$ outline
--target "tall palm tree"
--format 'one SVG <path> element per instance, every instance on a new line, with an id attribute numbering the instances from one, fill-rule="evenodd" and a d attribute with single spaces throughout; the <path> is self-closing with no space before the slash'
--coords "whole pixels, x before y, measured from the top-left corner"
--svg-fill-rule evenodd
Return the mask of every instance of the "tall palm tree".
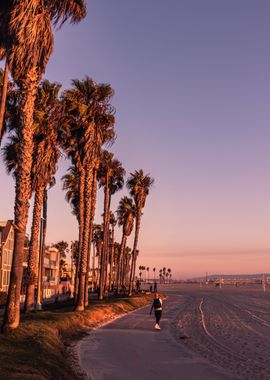
<path id="1" fill-rule="evenodd" d="M 154 276 L 154 282 L 155 280 L 155 276 L 156 268 L 154 266 L 153 270 Z"/>
<path id="2" fill-rule="evenodd" d="M 53 50 L 53 26 L 58 24 L 60 26 L 68 19 L 75 23 L 80 21 L 86 14 L 85 0 L 64 0 L 60 1 L 50 0 L 42 2 L 37 0 L 26 0 L 24 1 L 12 1 L 11 6 L 7 15 L 6 42 L 5 47 L 7 60 L 13 79 L 20 89 L 21 93 L 21 103 L 19 117 L 21 135 L 15 191 L 15 213 L 14 217 L 15 233 L 14 250 L 9 289 L 3 324 L 4 331 L 17 328 L 20 320 L 20 294 L 23 271 L 23 254 L 25 235 L 28 216 L 29 201 L 31 194 L 31 175 L 33 148 L 33 135 L 34 131 L 33 122 L 34 105 L 39 81 Z"/>
<path id="3" fill-rule="evenodd" d="M 27 287 L 26 293 L 25 312 L 34 309 L 34 290 L 38 276 L 39 246 L 39 233 L 41 213 L 45 193 L 47 185 L 51 186 L 54 183 L 53 176 L 56 170 L 56 164 L 60 156 L 58 141 L 58 120 L 59 106 L 58 95 L 61 85 L 43 80 L 38 89 L 38 94 L 35 102 L 34 123 L 34 146 L 32 167 L 31 174 L 31 192 L 35 191 L 35 196 L 33 212 L 33 218 L 30 243 L 29 245 Z M 6 163 L 8 172 L 13 171 L 16 179 L 17 174 L 20 143 L 20 129 L 18 124 L 15 119 L 18 111 L 18 104 L 16 103 L 9 121 L 12 132 L 8 143 L 4 150 L 4 159 Z M 21 93 L 17 92 L 18 99 Z"/>
<path id="4" fill-rule="evenodd" d="M 120 252 L 118 260 L 117 273 L 117 291 L 119 292 L 121 284 L 121 279 L 124 266 L 124 253 L 127 239 L 130 235 L 133 229 L 135 214 L 136 216 L 136 209 L 134 204 L 132 198 L 127 198 L 129 197 L 125 196 L 120 200 L 118 208 L 116 212 L 117 214 L 118 222 L 119 226 L 122 226 L 122 237 L 121 241 Z"/>
<path id="5" fill-rule="evenodd" d="M 47 186 L 52 184 L 54 175 L 56 171 L 56 166 L 60 157 L 59 134 L 59 120 L 60 104 L 58 97 L 61 85 L 56 83 L 51 83 L 45 79 L 39 86 L 35 103 L 34 120 L 34 126 L 35 130 L 34 139 L 34 148 L 31 177 L 32 189 L 35 193 L 31 234 L 28 259 L 28 279 L 26 291 L 25 307 L 24 310 L 29 311 L 35 309 L 35 296 L 34 292 L 38 277 L 39 259 L 39 245 L 38 245 L 40 230 L 40 220 L 44 197 Z"/>
<path id="6" fill-rule="evenodd" d="M 113 91 L 109 84 L 97 84 L 87 76 L 84 80 L 73 80 L 71 89 L 65 91 L 63 95 L 64 116 L 68 119 L 69 129 L 66 137 L 65 148 L 71 158 L 79 173 L 79 261 L 79 283 L 75 309 L 78 311 L 83 311 L 85 307 L 85 289 L 87 269 L 87 263 L 89 244 L 90 229 L 92 221 L 91 217 L 92 205 L 93 175 L 95 170 L 99 165 L 103 143 L 106 144 L 114 139 L 114 110 L 110 104 L 110 100 L 113 95 Z"/>
<path id="7" fill-rule="evenodd" d="M 103 221 L 104 225 L 104 235 L 103 250 L 101 264 L 101 271 L 99 291 L 99 299 L 103 299 L 104 288 L 106 284 L 107 275 L 106 277 L 108 259 L 109 251 L 109 232 L 110 214 L 110 210 L 111 196 L 117 191 L 123 188 L 124 182 L 125 171 L 121 164 L 118 160 L 113 158 L 114 154 L 105 150 L 102 155 L 102 158 L 99 170 L 98 175 L 100 186 L 104 186 L 104 217 Z"/>
<path id="8" fill-rule="evenodd" d="M 130 274 L 129 285 L 129 295 L 132 295 L 133 286 L 135 275 L 136 268 L 137 250 L 139 234 L 140 226 L 141 222 L 142 210 L 145 205 L 146 199 L 149 193 L 149 191 L 154 182 L 154 178 L 151 178 L 149 174 L 144 174 L 143 170 L 140 170 L 130 174 L 130 176 L 127 181 L 127 187 L 130 191 L 130 195 L 134 198 L 136 209 L 136 217 L 135 234 L 132 255 L 132 261 Z"/>

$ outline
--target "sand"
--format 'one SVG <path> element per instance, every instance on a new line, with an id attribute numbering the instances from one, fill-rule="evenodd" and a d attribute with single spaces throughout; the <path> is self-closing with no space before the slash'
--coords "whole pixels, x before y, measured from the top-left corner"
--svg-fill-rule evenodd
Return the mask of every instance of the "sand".
<path id="1" fill-rule="evenodd" d="M 270 344 L 270 292 L 268 288 L 265 294 L 259 286 L 241 287 L 228 286 L 221 289 L 209 285 L 201 288 L 197 285 L 171 285 L 163 289 L 169 297 L 164 303 L 164 308 L 160 332 L 154 330 L 154 319 L 149 314 L 149 307 L 140 309 L 92 332 L 79 343 L 78 350 L 81 365 L 90 378 L 95 380 L 108 379 L 112 380 L 135 379 L 223 380 L 241 379 L 246 380 L 270 380 L 270 362 L 269 358 Z"/>

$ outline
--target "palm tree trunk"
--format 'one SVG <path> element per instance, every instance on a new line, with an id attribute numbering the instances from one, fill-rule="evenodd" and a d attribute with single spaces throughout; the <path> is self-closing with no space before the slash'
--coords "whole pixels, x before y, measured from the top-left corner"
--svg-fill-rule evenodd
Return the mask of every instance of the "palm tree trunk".
<path id="1" fill-rule="evenodd" d="M 18 160 L 18 168 L 16 177 L 15 196 L 15 208 L 14 212 L 15 234 L 13 258 L 11 272 L 9 289 L 2 330 L 6 332 L 15 329 L 19 326 L 20 318 L 20 296 L 23 271 L 23 262 L 24 246 L 29 206 L 29 200 L 31 196 L 31 173 L 33 146 L 33 113 L 37 87 L 37 70 L 32 68 L 29 72 L 27 77 L 21 87 L 21 98 L 22 102 L 20 115 L 22 128 L 21 131 L 21 141 Z"/>
<path id="2" fill-rule="evenodd" d="M 139 234 L 141 219 L 141 209 L 138 209 L 137 211 L 136 220 L 135 233 L 133 249 L 132 254 L 132 259 L 130 275 L 129 284 L 129 296 L 131 296 L 133 291 L 135 274 L 136 269 L 136 265 L 137 253 L 136 254 L 138 243 Z"/>
<path id="3" fill-rule="evenodd" d="M 39 250 L 39 243 L 40 223 L 42 207 L 43 203 L 44 193 L 45 188 L 42 186 L 37 189 L 35 193 L 35 198 L 34 202 L 33 215 L 30 244 L 29 248 L 28 265 L 28 271 L 27 275 L 28 279 L 26 291 L 26 295 L 24 307 L 25 312 L 31 311 L 35 309 L 35 285 L 37 284 L 38 276 Z"/>
<path id="4" fill-rule="evenodd" d="M 112 233 L 110 245 L 110 266 L 109 283 L 109 289 L 112 290 L 112 284 L 113 274 L 113 270 L 114 252 L 114 225 L 112 225 Z"/>
<path id="5" fill-rule="evenodd" d="M 104 222 L 103 243 L 103 247 L 101 259 L 100 284 L 99 282 L 99 299 L 102 300 L 104 295 L 104 289 L 106 268 L 105 268 L 107 261 L 107 251 L 109 220 L 109 173 L 107 170 L 106 177 L 106 181 L 104 191 Z"/>
<path id="6" fill-rule="evenodd" d="M 4 72 L 3 83 L 2 93 L 1 97 L 0 114 L 0 143 L 3 136 L 3 126 L 5 111 L 6 106 L 6 102 L 8 86 L 8 77 L 9 71 L 8 60 L 6 59 Z"/>
<path id="7" fill-rule="evenodd" d="M 83 238 L 84 222 L 84 195 L 85 177 L 85 173 L 83 168 L 80 168 L 79 171 L 79 239 L 78 256 L 76 260 L 76 271 L 75 275 L 74 294 L 74 304 L 76 305 L 78 293 L 79 283 L 79 268 L 81 256 Z"/>
<path id="8" fill-rule="evenodd" d="M 83 237 L 81 253 L 80 261 L 79 284 L 78 291 L 78 295 L 75 310 L 78 311 L 84 311 L 85 293 L 85 281 L 87 269 L 87 258 L 89 241 L 89 237 L 91 214 L 92 188 L 93 170 L 91 165 L 86 165 L 85 176 L 84 201 L 84 220 Z"/>
<path id="9" fill-rule="evenodd" d="M 117 294 L 118 292 L 119 294 L 122 283 L 122 272 L 124 256 L 124 252 L 126 244 L 127 238 L 127 236 L 123 234 L 122 236 L 120 250 L 119 261 L 117 271 L 118 269 L 117 278 Z"/>
<path id="10" fill-rule="evenodd" d="M 90 230 L 89 232 L 89 245 L 87 259 L 87 272 L 85 284 L 85 307 L 87 307 L 89 303 L 88 294 L 89 296 L 88 282 L 88 278 L 90 270 L 90 261 L 91 249 L 93 234 L 93 223 L 95 215 L 96 202 L 97 196 L 97 170 L 95 169 L 94 168 L 93 173 L 92 193 L 91 210 Z"/>
<path id="11" fill-rule="evenodd" d="M 36 308 L 37 310 L 41 310 L 42 306 L 41 306 L 43 298 L 43 278 L 44 260 L 44 256 L 46 243 L 47 219 L 47 199 L 48 201 L 47 193 L 47 189 L 45 188 L 43 199 L 43 213 L 42 234 L 42 243 L 39 260 L 39 272 L 38 285 L 39 287 L 37 297 L 37 304 Z"/>

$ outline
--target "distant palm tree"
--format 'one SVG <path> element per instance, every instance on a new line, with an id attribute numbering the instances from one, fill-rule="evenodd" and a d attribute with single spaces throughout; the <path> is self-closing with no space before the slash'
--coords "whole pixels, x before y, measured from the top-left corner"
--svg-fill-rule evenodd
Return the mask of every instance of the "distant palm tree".
<path id="1" fill-rule="evenodd" d="M 132 261 L 130 274 L 129 287 L 129 295 L 132 295 L 134 281 L 136 268 L 137 250 L 139 234 L 140 226 L 141 222 L 142 210 L 144 208 L 147 196 L 152 185 L 153 185 L 154 179 L 149 176 L 144 174 L 143 170 L 139 170 L 132 173 L 127 181 L 127 187 L 130 191 L 130 195 L 134 198 L 136 209 L 136 219 L 135 234 L 132 255 Z"/>
<path id="2" fill-rule="evenodd" d="M 155 280 L 155 276 L 156 268 L 154 266 L 153 270 L 154 276 L 154 282 Z"/>
<path id="3" fill-rule="evenodd" d="M 148 283 L 149 281 L 149 267 L 146 268 L 148 275 Z"/>
<path id="4" fill-rule="evenodd" d="M 119 293 L 121 283 L 121 278 L 123 278 L 122 273 L 124 269 L 124 253 L 127 239 L 130 235 L 133 229 L 135 215 L 136 213 L 136 209 L 132 199 L 125 196 L 120 200 L 117 212 L 116 210 L 118 220 L 118 224 L 123 227 L 122 232 L 122 237 L 121 242 L 119 259 L 117 269 L 117 290 Z"/>
<path id="5" fill-rule="evenodd" d="M 159 271 L 160 285 L 162 281 L 162 269 L 160 269 Z"/>
<path id="6" fill-rule="evenodd" d="M 103 250 L 101 264 L 101 271 L 99 291 L 99 299 L 103 299 L 104 288 L 106 285 L 106 277 L 108 259 L 109 249 L 109 232 L 110 210 L 111 197 L 114 193 L 122 188 L 124 183 L 124 179 L 125 171 L 123 168 L 121 163 L 117 159 L 113 158 L 113 154 L 105 150 L 102 155 L 101 163 L 99 168 L 98 175 L 100 186 L 104 186 L 104 212 L 103 216 L 104 230 L 104 235 Z"/>
<path id="7" fill-rule="evenodd" d="M 60 25 L 68 19 L 72 22 L 79 22 L 86 14 L 85 4 L 83 0 L 64 0 L 60 1 L 50 0 L 45 2 L 26 0 L 24 1 L 10 1 L 8 12 L 4 14 L 8 21 L 6 32 L 9 37 L 6 41 L 5 48 L 8 65 L 13 78 L 21 92 L 21 100 L 19 116 L 20 130 L 21 137 L 15 191 L 15 209 L 14 222 L 16 226 L 13 258 L 7 302 L 3 324 L 3 330 L 7 331 L 18 327 L 20 319 L 20 295 L 23 271 L 23 259 L 25 235 L 28 216 L 29 201 L 31 194 L 31 175 L 33 148 L 33 136 L 34 132 L 33 121 L 34 106 L 38 84 L 53 50 L 53 34 L 52 25 Z M 0 12 L 1 22 L 3 16 Z"/>
<path id="8" fill-rule="evenodd" d="M 169 283 L 171 279 L 172 274 L 171 276 L 171 270 L 169 267 L 167 270 L 169 278 Z"/>

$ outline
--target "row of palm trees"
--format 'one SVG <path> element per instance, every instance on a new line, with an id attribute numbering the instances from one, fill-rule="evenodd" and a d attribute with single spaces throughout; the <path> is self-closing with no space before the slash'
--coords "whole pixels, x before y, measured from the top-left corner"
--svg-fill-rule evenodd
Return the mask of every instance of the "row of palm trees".
<path id="1" fill-rule="evenodd" d="M 160 283 L 169 283 L 171 280 L 172 276 L 172 272 L 170 268 L 163 267 L 163 269 L 160 269 L 159 272 L 159 277 Z M 147 277 L 149 282 L 149 275 L 150 267 L 147 267 L 140 265 L 138 269 L 139 269 L 139 276 L 141 281 L 142 277 L 143 271 L 146 271 L 145 274 L 145 281 L 146 279 L 146 273 L 147 271 Z M 155 282 L 156 280 L 156 267 L 155 267 L 152 269 L 153 273 L 153 278 Z"/>
<path id="2" fill-rule="evenodd" d="M 25 312 L 33 310 L 35 303 L 35 287 L 40 278 L 39 266 L 44 250 L 47 220 L 47 191 L 55 182 L 54 177 L 59 159 L 63 154 L 71 160 L 71 167 L 63 179 L 67 199 L 70 203 L 78 221 L 79 231 L 75 283 L 75 310 L 82 311 L 88 304 L 88 277 L 90 265 L 90 252 L 91 244 L 97 233 L 94 223 L 98 183 L 104 190 L 103 225 L 99 232 L 102 238 L 99 242 L 100 261 L 99 282 L 99 298 L 102 299 L 106 290 L 115 280 L 118 290 L 128 282 L 128 293 L 132 295 L 138 251 L 138 242 L 142 211 L 153 180 L 141 170 L 133 172 L 126 182 L 131 198 L 123 197 L 117 210 L 118 223 L 122 228 L 122 240 L 118 247 L 114 240 L 114 233 L 110 226 L 113 218 L 110 211 L 111 199 L 115 192 L 123 188 L 125 171 L 119 161 L 105 148 L 111 146 L 115 139 L 115 111 L 110 102 L 114 92 L 109 84 L 98 84 L 88 77 L 82 80 L 73 80 L 70 88 L 60 93 L 61 85 L 44 80 L 40 82 L 53 49 L 53 28 L 69 20 L 73 23 L 79 22 L 86 14 L 85 2 L 81 0 L 46 1 L 30 0 L 20 1 L 8 0 L 0 3 L 0 58 L 5 59 L 5 69 L 1 77 L 2 86 L 0 116 L 0 138 L 8 131 L 8 141 L 3 154 L 7 169 L 15 178 L 15 194 L 14 217 L 15 237 L 13 259 L 7 302 L 2 330 L 7 332 L 18 327 L 20 320 L 20 299 L 22 282 L 24 245 L 30 198 L 34 195 L 34 202 L 26 284 Z M 132 251 L 126 247 L 126 243 L 135 223 L 135 231 Z M 12 77 L 12 81 L 7 82 L 8 72 Z M 40 231 L 40 217 L 44 222 Z M 115 268 L 114 273 L 108 267 Z"/>
<path id="3" fill-rule="evenodd" d="M 20 97 L 18 109 L 17 120 L 19 127 L 19 137 L 18 158 L 16 164 L 14 216 L 15 234 L 14 250 L 9 289 L 3 325 L 3 331 L 8 331 L 18 327 L 20 320 L 20 296 L 23 272 L 23 259 L 24 243 L 28 218 L 29 203 L 32 193 L 32 186 L 31 175 L 34 152 L 34 108 L 38 86 L 53 50 L 54 40 L 54 27 L 61 27 L 68 19 L 72 23 L 76 23 L 82 20 L 86 14 L 86 5 L 84 0 L 64 0 L 60 1 L 50 0 L 46 1 L 34 0 L 19 1 L 15 0 L 7 0 L 0 3 L 0 58 L 5 59 L 5 73 L 10 72 L 14 82 L 20 91 Z M 5 77 L 1 101 L 1 111 L 4 109 L 7 74 Z M 2 136 L 3 125 L 0 125 L 0 136 Z"/>

